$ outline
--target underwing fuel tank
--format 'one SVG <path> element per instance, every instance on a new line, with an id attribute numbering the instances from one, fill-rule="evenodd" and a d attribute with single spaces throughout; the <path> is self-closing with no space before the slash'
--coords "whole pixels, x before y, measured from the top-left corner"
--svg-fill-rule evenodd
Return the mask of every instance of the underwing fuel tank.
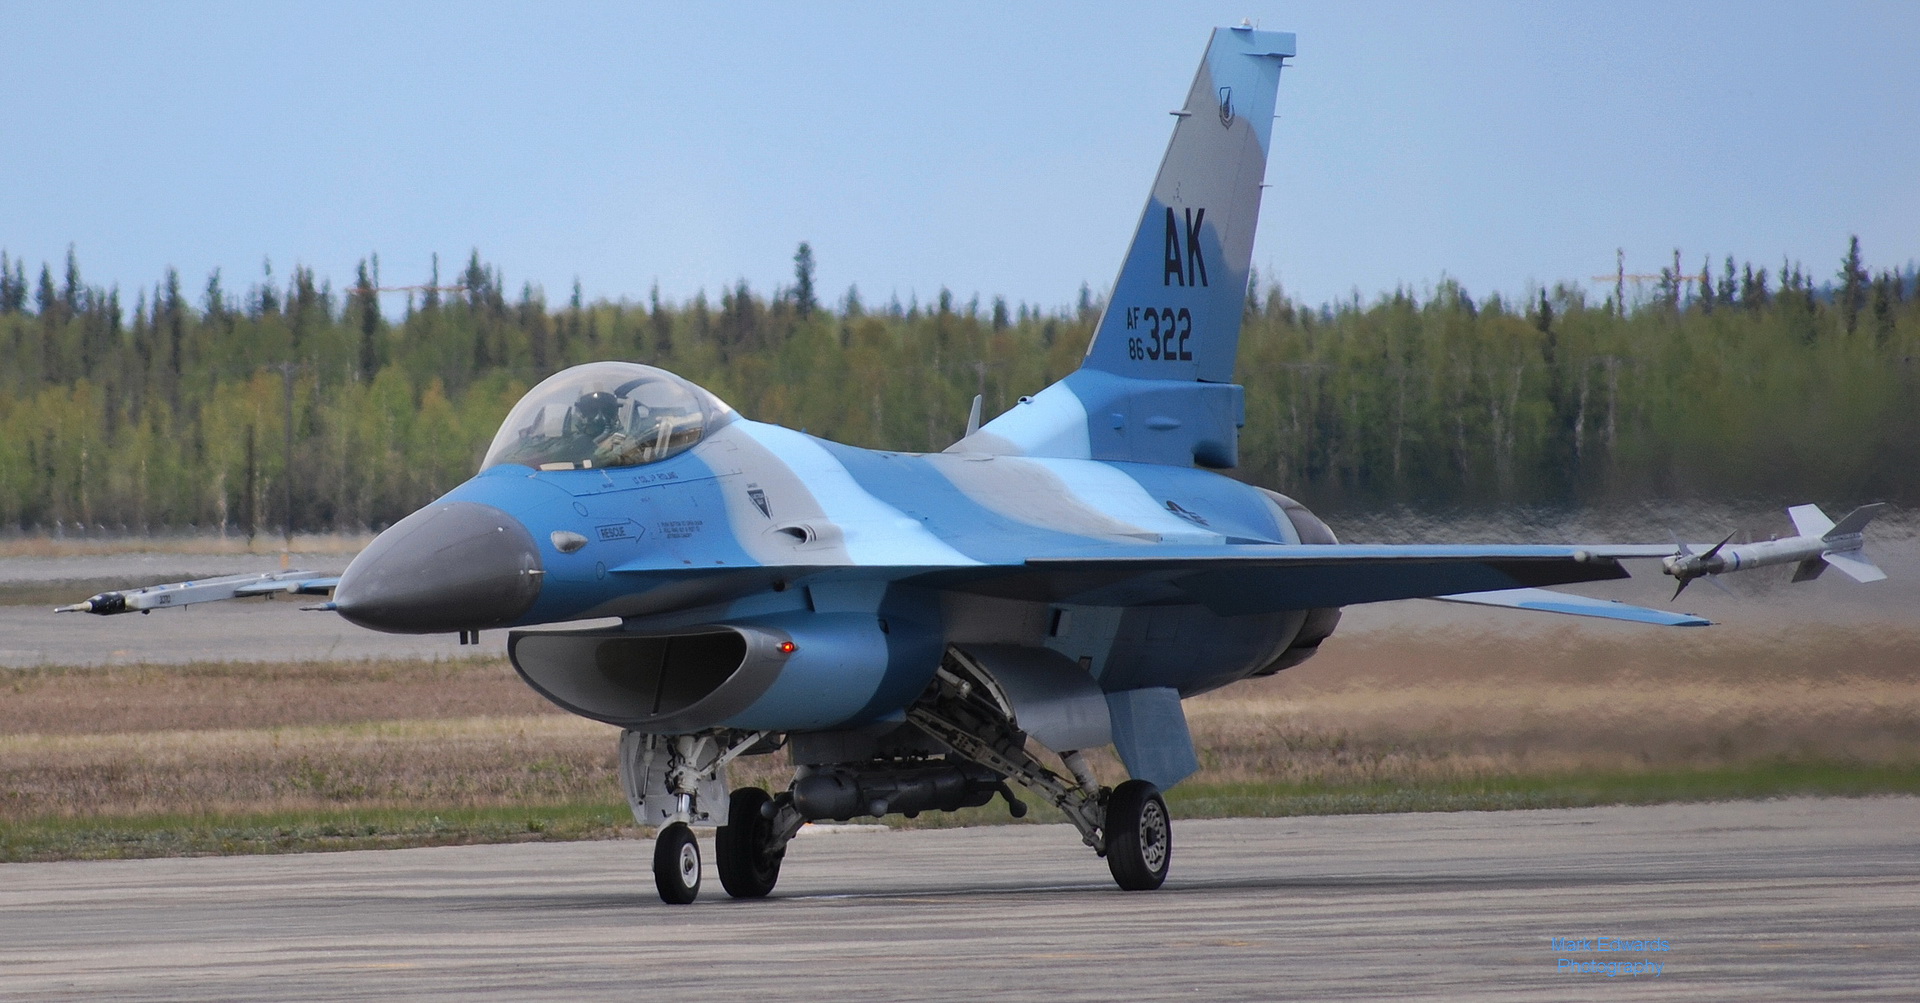
<path id="1" fill-rule="evenodd" d="M 685 734 L 717 727 L 778 731 L 820 729 L 861 722 L 902 706 L 923 690 L 939 663 L 941 643 L 937 632 L 904 621 L 860 613 L 802 613 L 668 631 L 630 631 L 618 628 L 565 631 L 514 631 L 509 635 L 508 654 L 518 673 L 539 693 L 570 712 L 645 734 Z"/>

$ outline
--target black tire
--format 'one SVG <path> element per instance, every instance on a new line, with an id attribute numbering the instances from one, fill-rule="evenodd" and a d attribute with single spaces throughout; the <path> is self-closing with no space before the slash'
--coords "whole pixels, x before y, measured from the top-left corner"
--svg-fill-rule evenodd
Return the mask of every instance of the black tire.
<path id="1" fill-rule="evenodd" d="M 773 821 L 762 816 L 762 808 L 772 800 L 767 791 L 757 787 L 736 789 L 730 794 L 728 824 L 720 827 L 716 834 L 716 863 L 722 885 L 730 896 L 740 899 L 762 898 L 770 893 L 777 882 L 785 847 L 770 847 L 773 835 Z"/>
<path id="2" fill-rule="evenodd" d="M 676 822 L 661 830 L 656 841 L 653 869 L 657 889 L 662 900 L 669 904 L 683 905 L 692 903 L 697 897 L 701 882 L 701 863 L 699 846 L 692 830 L 684 822 Z"/>
<path id="3" fill-rule="evenodd" d="M 1172 849 L 1170 818 L 1164 800 L 1155 786 L 1143 780 L 1133 779 L 1123 783 L 1113 791 L 1108 800 L 1106 818 L 1106 855 L 1112 875 L 1121 889 L 1132 891 L 1152 890 L 1160 887 L 1166 878 L 1171 863 Z"/>

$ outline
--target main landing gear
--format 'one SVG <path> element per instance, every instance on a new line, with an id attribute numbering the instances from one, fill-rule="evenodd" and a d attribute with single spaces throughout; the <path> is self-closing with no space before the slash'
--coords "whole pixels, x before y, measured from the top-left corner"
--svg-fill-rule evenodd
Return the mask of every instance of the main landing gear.
<path id="1" fill-rule="evenodd" d="M 1158 888 L 1165 881 L 1171 862 L 1171 843 L 1170 820 L 1164 800 L 1155 786 L 1143 780 L 1133 779 L 1123 783 L 1112 791 L 1106 806 L 1106 856 L 1113 879 L 1124 890 L 1150 890 Z"/>
<path id="2" fill-rule="evenodd" d="M 779 744 L 764 732 L 719 730 L 692 735 L 662 736 L 625 732 L 621 739 L 620 773 L 637 821 L 657 828 L 653 876 L 663 902 L 686 905 L 698 898 L 704 863 L 692 826 L 718 826 L 713 848 L 720 883 L 731 897 L 746 899 L 766 897 L 777 884 L 788 843 L 806 822 L 981 807 L 999 796 L 1017 819 L 1028 810 L 1007 785 L 1015 783 L 1057 807 L 1097 855 L 1105 857 L 1116 885 L 1127 891 L 1154 890 L 1165 882 L 1172 856 L 1171 822 L 1165 801 L 1153 783 L 1133 778 L 1114 788 L 1102 787 L 1080 751 L 1048 751 L 1017 726 L 1011 704 L 990 674 L 959 651 L 951 649 L 925 694 L 905 712 L 906 722 L 886 735 L 846 732 L 792 747 L 797 768 L 791 788 L 776 795 L 757 788 L 726 789 L 726 765 L 739 756 L 773 751 Z M 1045 766 L 1035 752 L 1058 757 L 1066 776 Z"/>
<path id="3" fill-rule="evenodd" d="M 722 887 L 734 898 L 762 898 L 770 893 L 777 882 L 787 843 L 792 835 L 779 821 L 781 813 L 767 792 L 759 788 L 742 788 L 732 792 L 729 801 L 729 822 L 718 829 L 716 835 L 716 856 Z"/>
<path id="4" fill-rule="evenodd" d="M 1084 843 L 1106 858 L 1118 887 L 1131 891 L 1158 889 L 1167 877 L 1172 853 L 1170 816 L 1158 788 L 1145 780 L 1131 779 L 1112 789 L 1100 786 L 1082 754 L 1076 750 L 1056 754 L 1074 778 L 1071 782 L 1050 770 L 1027 750 L 1037 746 L 1015 723 L 1010 706 L 988 672 L 952 648 L 924 697 L 907 711 L 908 720 L 953 749 L 955 753 L 988 768 L 1054 804 L 1080 832 Z"/>

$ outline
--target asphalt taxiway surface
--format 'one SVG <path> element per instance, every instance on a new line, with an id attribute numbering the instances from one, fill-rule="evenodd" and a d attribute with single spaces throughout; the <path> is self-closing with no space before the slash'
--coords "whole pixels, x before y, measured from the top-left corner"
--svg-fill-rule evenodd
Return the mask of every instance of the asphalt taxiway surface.
<path id="1" fill-rule="evenodd" d="M 864 829 L 810 832 L 795 842 L 774 898 L 750 903 L 727 900 L 709 866 L 703 899 L 688 908 L 662 905 L 652 893 L 648 842 L 537 844 L 255 857 L 0 866 L 0 996 L 27 999 L 830 999 L 1444 999 L 1905 999 L 1920 985 L 1920 798 L 1881 798 L 1508 812 L 1178 822 L 1173 879 L 1158 893 L 1120 893 L 1066 827 L 1019 826 L 910 832 Z M 1628 964 L 1643 975 L 1569 971 L 1568 964 Z"/>

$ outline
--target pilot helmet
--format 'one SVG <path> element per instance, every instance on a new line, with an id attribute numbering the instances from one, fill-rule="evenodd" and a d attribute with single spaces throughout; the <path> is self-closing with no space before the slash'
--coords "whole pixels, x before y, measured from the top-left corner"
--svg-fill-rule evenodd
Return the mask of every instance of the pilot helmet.
<path id="1" fill-rule="evenodd" d="M 599 436 L 616 428 L 619 407 L 618 400 L 612 393 L 602 390 L 585 393 L 572 405 L 576 420 L 575 430 L 580 434 Z"/>

